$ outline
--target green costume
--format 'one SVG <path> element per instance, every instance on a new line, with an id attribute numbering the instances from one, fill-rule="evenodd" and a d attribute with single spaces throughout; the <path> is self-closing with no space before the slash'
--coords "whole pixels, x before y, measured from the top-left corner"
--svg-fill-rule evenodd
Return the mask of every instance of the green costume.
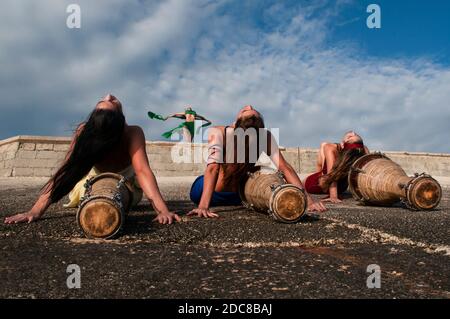
<path id="1" fill-rule="evenodd" d="M 195 133 L 195 121 L 191 122 L 189 122 L 185 121 L 176 127 L 168 131 L 163 133 L 162 136 L 169 139 L 172 135 L 175 132 L 185 127 L 189 130 L 189 131 L 193 140 Z M 152 119 L 165 121 L 170 117 L 164 117 L 155 113 L 149 111 L 148 116 Z M 187 110 L 186 109 L 185 114 L 189 114 L 194 116 L 194 118 L 197 114 L 195 111 L 191 110 Z M 198 128 L 197 133 L 202 128 L 210 125 L 212 123 L 206 123 L 204 124 Z"/>

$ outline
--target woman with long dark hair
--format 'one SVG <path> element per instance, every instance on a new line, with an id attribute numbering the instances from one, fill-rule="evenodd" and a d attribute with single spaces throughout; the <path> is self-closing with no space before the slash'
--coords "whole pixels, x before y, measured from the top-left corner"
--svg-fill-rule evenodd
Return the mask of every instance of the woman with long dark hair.
<path id="1" fill-rule="evenodd" d="M 135 185 L 134 204 L 142 198 L 142 190 L 149 199 L 158 215 L 155 219 L 163 224 L 170 223 L 174 220 L 180 221 L 179 216 L 169 211 L 161 195 L 154 175 L 150 168 L 145 146 L 145 137 L 142 129 L 138 126 L 132 126 L 127 124 L 123 115 L 121 102 L 115 97 L 108 94 L 104 99 L 97 103 L 96 107 L 89 116 L 86 122 L 82 123 L 77 129 L 63 164 L 44 186 L 38 199 L 34 205 L 28 212 L 5 218 L 5 223 L 31 222 L 40 218 L 51 204 L 57 202 L 70 192 L 69 198 L 70 202 L 67 206 L 76 208 L 82 196 L 84 182 L 88 178 L 106 172 L 112 172 L 121 174 L 131 178 L 136 177 Z"/>
<path id="2" fill-rule="evenodd" d="M 278 150 L 276 142 L 270 132 L 264 128 L 264 121 L 260 113 L 251 106 L 247 105 L 239 111 L 234 124 L 227 126 L 218 126 L 210 128 L 208 132 L 208 149 L 209 155 L 204 175 L 198 177 L 192 185 L 190 194 L 191 200 L 199 206 L 187 215 L 196 215 L 202 217 L 218 217 L 218 215 L 210 211 L 210 206 L 241 205 L 241 200 L 238 193 L 239 184 L 244 183 L 248 172 L 257 171 L 256 162 L 263 151 L 269 156 L 275 165 L 284 175 L 287 182 L 303 188 L 302 184 L 295 171 Z M 308 195 L 308 210 L 321 212 L 326 210 L 323 204 L 315 201 Z M 261 143 L 261 138 L 266 138 L 266 143 Z M 262 150 L 260 145 L 266 145 Z"/>
<path id="3" fill-rule="evenodd" d="M 307 177 L 304 182 L 305 188 L 309 193 L 316 194 L 328 194 L 328 197 L 322 200 L 327 202 L 336 203 L 341 202 L 339 195 L 346 191 L 348 187 L 347 177 L 352 164 L 359 158 L 364 155 L 369 153 L 369 149 L 365 146 L 361 137 L 353 131 L 348 131 L 344 136 L 340 143 L 329 143 L 325 142 L 321 144 L 317 160 L 317 171 L 313 174 Z"/>

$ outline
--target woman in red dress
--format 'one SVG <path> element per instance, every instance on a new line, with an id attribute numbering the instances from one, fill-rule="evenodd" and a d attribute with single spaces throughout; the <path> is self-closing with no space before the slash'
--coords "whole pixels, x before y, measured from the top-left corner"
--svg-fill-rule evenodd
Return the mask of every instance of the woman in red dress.
<path id="1" fill-rule="evenodd" d="M 364 155 L 369 153 L 369 149 L 365 146 L 361 137 L 353 131 L 349 131 L 344 136 L 340 143 L 329 143 L 325 142 L 321 144 L 317 160 L 317 172 L 307 177 L 304 183 L 306 191 L 313 194 L 326 194 L 329 196 L 322 200 L 336 204 L 340 202 L 339 195 L 346 191 L 348 186 L 347 178 L 351 165 L 359 158 Z"/>

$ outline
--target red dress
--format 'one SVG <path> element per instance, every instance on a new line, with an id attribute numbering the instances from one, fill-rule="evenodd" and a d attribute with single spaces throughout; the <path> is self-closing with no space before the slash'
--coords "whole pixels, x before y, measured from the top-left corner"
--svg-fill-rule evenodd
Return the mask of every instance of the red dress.
<path id="1" fill-rule="evenodd" d="M 319 178 L 327 173 L 326 170 L 326 165 L 325 163 L 323 170 L 315 173 L 307 177 L 305 181 L 305 185 L 304 186 L 307 192 L 313 194 L 325 194 L 325 193 L 319 184 Z"/>

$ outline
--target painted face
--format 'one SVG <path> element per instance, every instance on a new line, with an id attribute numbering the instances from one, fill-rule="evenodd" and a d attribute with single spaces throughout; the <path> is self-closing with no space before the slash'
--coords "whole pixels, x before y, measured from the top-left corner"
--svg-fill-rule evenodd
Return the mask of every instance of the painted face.
<path id="1" fill-rule="evenodd" d="M 342 140 L 342 144 L 345 143 L 357 143 L 362 141 L 362 139 L 358 134 L 353 131 L 348 131 L 344 136 Z"/>
<path id="2" fill-rule="evenodd" d="M 242 119 L 252 116 L 261 116 L 259 112 L 254 109 L 251 105 L 246 105 L 239 111 L 237 116 L 235 120 Z"/>
<path id="3" fill-rule="evenodd" d="M 122 112 L 122 105 L 121 103 L 114 95 L 108 94 L 100 100 L 97 104 L 96 108 L 99 109 L 104 109 L 117 110 L 121 112 Z"/>

